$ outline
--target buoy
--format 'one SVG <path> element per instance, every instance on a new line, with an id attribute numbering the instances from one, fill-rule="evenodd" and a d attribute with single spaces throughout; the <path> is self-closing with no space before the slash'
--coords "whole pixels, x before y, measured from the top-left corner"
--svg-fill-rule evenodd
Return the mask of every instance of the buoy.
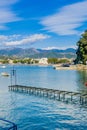
<path id="1" fill-rule="evenodd" d="M 85 82 L 85 86 L 87 87 L 87 82 Z"/>

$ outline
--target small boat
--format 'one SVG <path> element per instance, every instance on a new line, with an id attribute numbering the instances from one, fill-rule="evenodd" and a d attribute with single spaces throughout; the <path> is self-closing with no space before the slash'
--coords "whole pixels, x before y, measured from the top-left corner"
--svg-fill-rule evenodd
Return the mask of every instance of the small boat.
<path id="1" fill-rule="evenodd" d="M 6 72 L 2 72 L 1 75 L 4 76 L 8 77 L 10 75 Z"/>

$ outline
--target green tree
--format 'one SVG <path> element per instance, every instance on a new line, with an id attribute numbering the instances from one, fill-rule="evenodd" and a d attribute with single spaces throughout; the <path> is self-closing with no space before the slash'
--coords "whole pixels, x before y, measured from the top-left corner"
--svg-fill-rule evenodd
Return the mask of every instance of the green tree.
<path id="1" fill-rule="evenodd" d="M 17 64 L 15 63 L 18 63 L 18 61 L 19 60 L 15 59 L 14 58 L 13 63 Z"/>
<path id="2" fill-rule="evenodd" d="M 58 59 L 56 58 L 48 58 L 48 63 L 55 64 L 59 63 L 58 62 Z"/>
<path id="3" fill-rule="evenodd" d="M 77 43 L 78 48 L 76 53 L 77 55 L 77 59 L 76 57 L 75 63 L 81 63 L 86 64 L 87 58 L 87 30 L 82 34 L 80 39 Z"/>
<path id="4" fill-rule="evenodd" d="M 8 60 L 2 60 L 2 64 L 8 64 L 9 63 Z"/>
<path id="5" fill-rule="evenodd" d="M 69 59 L 67 59 L 63 58 L 65 59 L 58 59 L 58 63 L 70 63 Z"/>

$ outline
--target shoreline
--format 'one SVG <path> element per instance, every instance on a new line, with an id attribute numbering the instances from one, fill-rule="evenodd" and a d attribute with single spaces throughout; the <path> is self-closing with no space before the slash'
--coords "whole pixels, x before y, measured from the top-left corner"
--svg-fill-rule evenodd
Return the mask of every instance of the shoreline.
<path id="1" fill-rule="evenodd" d="M 44 66 L 44 67 L 48 66 L 52 66 L 54 69 L 59 70 L 87 70 L 87 65 L 78 64 L 76 65 L 71 65 L 68 67 L 63 67 L 62 64 L 54 64 L 56 65 L 50 64 L 23 64 L 17 63 L 19 64 L 0 64 L 0 68 L 1 67 L 8 65 L 14 66 L 19 65 L 23 65 L 27 66 L 25 65 L 32 66 Z"/>
<path id="2" fill-rule="evenodd" d="M 68 67 L 62 67 L 62 65 L 60 64 L 58 65 L 54 65 L 54 67 L 53 65 L 54 69 L 59 70 L 87 70 L 87 65 L 77 64 L 79 65 L 71 65 Z"/>

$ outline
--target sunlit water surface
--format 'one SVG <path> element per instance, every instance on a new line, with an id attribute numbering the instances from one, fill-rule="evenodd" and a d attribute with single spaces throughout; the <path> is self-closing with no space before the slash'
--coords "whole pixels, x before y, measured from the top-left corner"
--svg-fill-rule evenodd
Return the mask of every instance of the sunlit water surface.
<path id="1" fill-rule="evenodd" d="M 58 101 L 44 97 L 14 92 L 8 91 L 8 87 L 11 83 L 11 77 L 4 77 L 0 75 L 0 118 L 6 119 L 11 121 L 17 124 L 18 128 L 18 130 L 86 130 L 87 128 L 87 106 L 85 105 L 74 104 L 70 103 L 66 103 L 59 101 Z M 82 91 L 87 91 L 87 87 L 83 84 L 87 81 L 87 72 L 85 71 L 65 70 L 55 70 L 50 66 L 32 66 L 24 65 L 26 66 L 18 65 L 14 67 L 16 71 L 17 84 L 20 84 L 29 86 L 51 88 L 55 89 L 81 92 Z M 5 72 L 11 73 L 13 66 L 7 66 L 5 67 L 7 68 L 2 68 L 2 66 L 0 66 L 0 73 Z M 3 130 L 3 125 L 0 121 L 0 130 Z M 13 81 L 14 83 L 14 78 Z"/>

